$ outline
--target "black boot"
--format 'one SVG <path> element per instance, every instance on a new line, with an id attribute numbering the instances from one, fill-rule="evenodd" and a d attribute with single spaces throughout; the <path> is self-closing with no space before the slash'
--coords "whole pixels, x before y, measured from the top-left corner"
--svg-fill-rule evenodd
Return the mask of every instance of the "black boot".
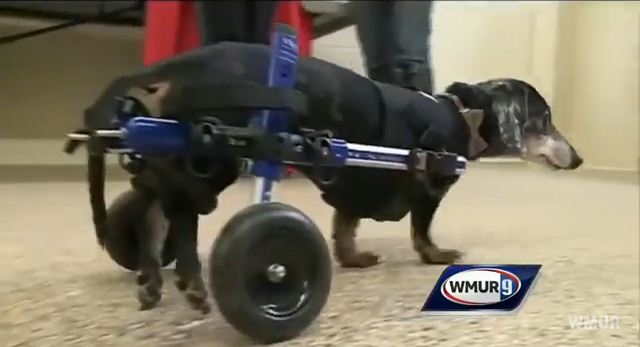
<path id="1" fill-rule="evenodd" d="M 431 95 L 433 90 L 431 72 L 429 68 L 420 67 L 418 64 L 403 64 L 395 67 L 386 65 L 368 69 L 368 77 L 373 80 L 378 82 L 390 84 L 409 89 L 423 92 Z"/>
<path id="2" fill-rule="evenodd" d="M 396 79 L 394 73 L 394 67 L 387 65 L 383 65 L 377 67 L 369 68 L 367 72 L 368 78 L 378 82 L 390 84 L 395 84 Z"/>
<path id="3" fill-rule="evenodd" d="M 432 94 L 433 88 L 432 83 L 431 70 L 428 68 L 420 66 L 416 64 L 399 64 L 393 71 L 394 84 L 405 88 L 423 92 L 428 94 Z"/>

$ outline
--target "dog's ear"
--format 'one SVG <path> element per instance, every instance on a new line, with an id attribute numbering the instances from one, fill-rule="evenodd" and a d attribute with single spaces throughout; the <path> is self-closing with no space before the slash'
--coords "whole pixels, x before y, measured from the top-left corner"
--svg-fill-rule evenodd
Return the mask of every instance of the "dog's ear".
<path id="1" fill-rule="evenodd" d="M 491 97 L 485 90 L 478 86 L 460 82 L 454 82 L 446 88 L 445 92 L 457 96 L 465 107 L 476 109 L 489 109 L 491 106 Z"/>
<path id="2" fill-rule="evenodd" d="M 485 90 L 478 86 L 461 82 L 454 82 L 446 88 L 445 92 L 456 95 L 466 107 L 479 109 L 483 109 L 490 107 L 491 103 L 490 96 Z"/>

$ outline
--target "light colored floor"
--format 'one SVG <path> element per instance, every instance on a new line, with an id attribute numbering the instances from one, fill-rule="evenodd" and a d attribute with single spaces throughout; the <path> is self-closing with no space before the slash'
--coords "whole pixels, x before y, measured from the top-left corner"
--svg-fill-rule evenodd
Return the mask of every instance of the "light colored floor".
<path id="1" fill-rule="evenodd" d="M 440 246 L 464 250 L 466 263 L 541 263 L 543 275 L 523 308 L 516 316 L 496 317 L 426 317 L 417 312 L 444 267 L 420 265 L 410 246 L 407 219 L 397 223 L 364 222 L 359 239 L 361 247 L 379 252 L 386 261 L 379 266 L 364 270 L 335 269 L 332 293 L 324 311 L 315 324 L 298 339 L 281 345 L 289 346 L 637 346 L 640 292 L 638 175 L 579 172 L 547 172 L 535 168 L 502 164 L 474 165 L 446 199 L 436 217 L 435 236 Z M 91 227 L 85 185 L 81 183 L 6 183 L 0 186 L 0 346 L 241 346 L 251 344 L 224 322 L 216 310 L 205 318 L 187 308 L 183 299 L 174 287 L 172 273 L 166 272 L 165 298 L 157 311 L 137 312 L 132 275 L 118 269 L 96 246 Z M 222 196 L 219 211 L 203 220 L 199 250 L 204 261 L 218 229 L 230 216 L 248 203 L 252 186 L 245 181 L 232 187 Z M 322 203 L 316 190 L 306 180 L 288 180 L 279 191 L 279 200 L 292 203 L 307 212 L 326 233 L 329 229 L 330 209 Z M 570 315 L 616 315 L 620 317 L 620 328 L 616 330 L 571 330 L 568 321 Z M 124 189 L 125 182 L 109 183 L 109 197 Z"/>

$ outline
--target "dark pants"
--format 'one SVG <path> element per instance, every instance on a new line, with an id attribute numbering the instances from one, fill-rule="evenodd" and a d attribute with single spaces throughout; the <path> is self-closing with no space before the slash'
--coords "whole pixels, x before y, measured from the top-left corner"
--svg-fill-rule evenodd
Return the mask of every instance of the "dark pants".
<path id="1" fill-rule="evenodd" d="M 432 87 L 430 45 L 432 1 L 351 1 L 349 5 L 352 16 L 355 22 L 368 76 L 375 80 L 399 85 L 431 93 Z"/>
<path id="2" fill-rule="evenodd" d="M 197 10 L 202 37 L 202 41 L 203 45 L 208 45 L 224 41 L 229 41 L 249 43 L 258 43 L 269 44 L 272 21 L 276 9 L 277 1 L 250 1 L 234 0 L 230 1 L 224 0 L 211 0 L 207 1 L 198 1 L 197 6 Z"/>

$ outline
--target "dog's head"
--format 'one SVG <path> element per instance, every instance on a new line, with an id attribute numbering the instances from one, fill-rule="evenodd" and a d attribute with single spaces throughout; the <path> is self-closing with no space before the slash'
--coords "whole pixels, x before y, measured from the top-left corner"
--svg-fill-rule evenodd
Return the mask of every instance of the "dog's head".
<path id="1" fill-rule="evenodd" d="M 542 164 L 555 169 L 575 169 L 581 165 L 583 161 L 575 149 L 555 127 L 552 122 L 552 112 L 547 102 L 535 88 L 526 82 L 514 79 L 494 79 L 475 84 L 469 84 L 458 82 L 454 83 L 447 88 L 446 92 L 457 96 L 466 108 L 483 110 L 485 115 L 480 130 L 480 135 L 488 142 L 489 146 L 481 155 L 486 157 L 491 156 L 517 156 L 525 160 Z"/>

